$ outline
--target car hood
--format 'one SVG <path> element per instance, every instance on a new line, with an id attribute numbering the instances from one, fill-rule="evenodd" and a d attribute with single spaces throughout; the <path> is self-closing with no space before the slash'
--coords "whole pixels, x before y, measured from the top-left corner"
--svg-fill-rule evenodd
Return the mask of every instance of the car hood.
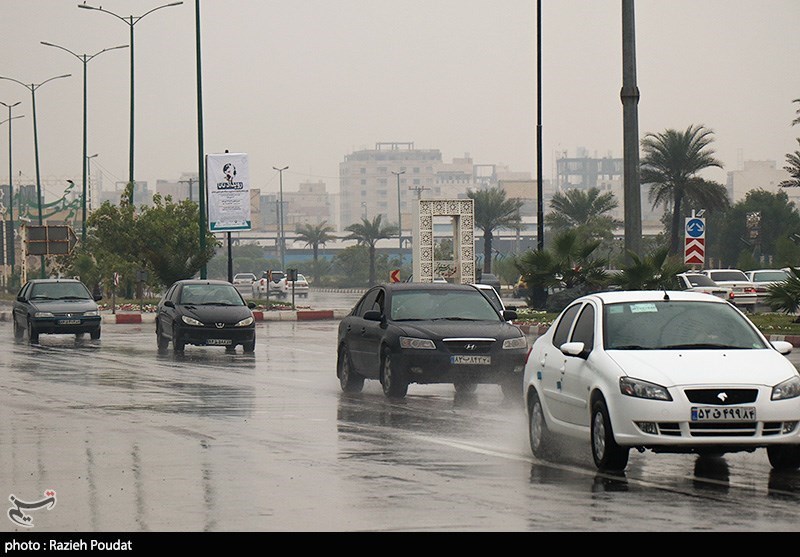
<path id="1" fill-rule="evenodd" d="M 777 351 L 770 349 L 746 349 L 742 350 L 688 350 L 684 351 L 660 350 L 615 350 L 605 353 L 632 377 L 656 383 L 665 387 L 724 383 L 732 385 L 741 384 L 758 384 L 773 386 L 798 373 L 790 361 Z"/>
<path id="2" fill-rule="evenodd" d="M 404 335 L 435 339 L 447 338 L 476 337 L 489 337 L 499 339 L 506 339 L 521 336 L 521 330 L 514 325 L 503 322 L 485 321 L 426 320 L 424 321 L 402 322 L 395 322 Z"/>
<path id="3" fill-rule="evenodd" d="M 34 302 L 30 302 L 31 307 L 38 311 L 56 313 L 62 313 L 96 311 L 98 307 L 95 301 L 87 299 L 80 299 L 76 300 L 38 300 Z"/>
<path id="4" fill-rule="evenodd" d="M 194 318 L 204 323 L 210 323 L 217 322 L 233 324 L 252 315 L 252 311 L 245 306 L 201 305 L 186 305 L 181 307 L 181 313 Z"/>

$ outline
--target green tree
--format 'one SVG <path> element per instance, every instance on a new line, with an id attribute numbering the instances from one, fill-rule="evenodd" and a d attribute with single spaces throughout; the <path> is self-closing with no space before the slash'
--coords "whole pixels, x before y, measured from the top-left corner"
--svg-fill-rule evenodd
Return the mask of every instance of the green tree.
<path id="1" fill-rule="evenodd" d="M 492 252 L 493 230 L 500 228 L 515 228 L 520 226 L 521 221 L 519 210 L 523 202 L 517 199 L 506 199 L 506 191 L 496 187 L 486 190 L 468 191 L 468 197 L 474 200 L 475 226 L 483 231 L 484 248 L 483 263 L 483 273 L 491 273 L 492 265 Z"/>
<path id="2" fill-rule="evenodd" d="M 355 223 L 350 225 L 345 229 L 351 233 L 344 239 L 353 239 L 357 241 L 358 245 L 366 246 L 368 250 L 369 266 L 369 273 L 368 286 L 374 286 L 376 279 L 376 245 L 379 240 L 383 239 L 392 238 L 398 234 L 398 229 L 396 225 L 384 225 L 382 222 L 382 215 L 378 214 L 371 221 L 367 218 L 363 218 L 361 223 Z"/>
<path id="3" fill-rule="evenodd" d="M 601 238 L 608 239 L 613 237 L 613 231 L 615 227 L 622 226 L 622 222 L 607 214 L 619 206 L 619 202 L 611 192 L 601 193 L 598 187 L 593 187 L 588 190 L 576 189 L 570 189 L 563 193 L 557 192 L 550 201 L 551 212 L 545 215 L 545 224 L 557 234 L 570 229 L 577 229 L 588 238 L 592 239 Z"/>
<path id="4" fill-rule="evenodd" d="M 313 259 L 314 278 L 316 279 L 320 270 L 320 266 L 318 262 L 319 248 L 328 242 L 335 239 L 335 236 L 330 233 L 334 231 L 333 226 L 327 225 L 327 221 L 323 221 L 318 225 L 307 224 L 299 225 L 296 229 L 296 240 L 304 242 L 306 246 L 312 247 Z"/>
<path id="5" fill-rule="evenodd" d="M 681 221 L 684 200 L 688 198 L 695 199 L 708 198 L 702 190 L 708 187 L 709 182 L 698 177 L 697 173 L 712 166 L 722 168 L 722 163 L 716 159 L 710 146 L 713 140 L 713 131 L 703 126 L 690 126 L 684 131 L 669 129 L 657 134 L 648 133 L 642 141 L 642 147 L 644 154 L 641 161 L 641 183 L 650 186 L 649 198 L 654 207 L 663 205 L 671 209 L 671 223 L 669 249 L 671 254 L 679 254 Z"/>
<path id="6" fill-rule="evenodd" d="M 790 174 L 790 178 L 779 183 L 779 187 L 800 187 L 800 148 L 793 153 L 786 153 L 786 159 L 787 165 L 783 167 Z M 797 138 L 798 145 L 800 145 L 800 138 Z"/>
<path id="7" fill-rule="evenodd" d="M 772 310 L 784 313 L 791 315 L 796 314 L 800 311 L 800 277 L 800 269 L 794 267 L 790 277 L 785 281 L 769 286 L 765 300 Z M 800 315 L 793 320 L 796 323 L 800 322 Z"/>
<path id="8" fill-rule="evenodd" d="M 610 283 L 618 286 L 625 290 L 639 290 L 672 289 L 679 287 L 676 275 L 686 271 L 687 267 L 683 262 L 682 257 L 676 256 L 670 256 L 668 247 L 664 246 L 643 257 L 639 257 L 638 254 L 630 253 L 631 262 L 623 267 L 620 273 L 610 279 Z"/>

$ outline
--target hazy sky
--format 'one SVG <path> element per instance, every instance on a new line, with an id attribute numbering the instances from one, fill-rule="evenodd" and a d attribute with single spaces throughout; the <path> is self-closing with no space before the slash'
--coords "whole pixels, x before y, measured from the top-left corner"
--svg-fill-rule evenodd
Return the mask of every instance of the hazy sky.
<path id="1" fill-rule="evenodd" d="M 446 162 L 469 153 L 478 164 L 500 163 L 536 177 L 536 0 L 201 0 L 205 153 L 242 152 L 249 154 L 251 187 L 277 192 L 278 178 L 272 166 L 284 167 L 284 191 L 294 191 L 302 180 L 324 180 L 331 192 L 338 192 L 338 164 L 354 149 L 373 148 L 376 142 L 414 142 L 416 147 L 440 149 Z M 635 0 L 640 135 L 701 123 L 715 131 L 714 148 L 726 167 L 707 176 L 721 182 L 745 160 L 774 160 L 782 168 L 786 153 L 796 150 L 800 128 L 791 126 L 800 96 L 800 0 Z M 552 178 L 556 152 L 586 148 L 591 155 L 622 157 L 621 52 L 621 0 L 542 0 L 543 175 Z M 82 153 L 82 61 L 66 52 L 39 44 L 50 41 L 81 55 L 128 43 L 130 26 L 109 14 L 77 8 L 79 0 L 0 0 L 0 75 L 32 84 L 69 72 L 73 77 L 48 82 L 35 92 L 42 178 L 80 178 Z M 137 180 L 178 179 L 182 172 L 197 171 L 195 1 L 187 0 L 182 5 L 155 11 L 135 23 L 135 176 Z M 88 62 L 89 154 L 98 154 L 91 165 L 103 171 L 106 189 L 128 178 L 130 53 L 124 49 L 105 52 Z M 0 79 L 0 102 L 23 101 L 12 113 L 25 117 L 13 120 L 13 168 L 35 182 L 33 125 L 30 90 Z M 101 0 L 90 2 L 125 17 L 142 15 L 166 0 Z M 0 183 L 8 181 L 8 123 L 0 125 Z M 0 105 L 0 122 L 8 117 L 7 109 Z"/>

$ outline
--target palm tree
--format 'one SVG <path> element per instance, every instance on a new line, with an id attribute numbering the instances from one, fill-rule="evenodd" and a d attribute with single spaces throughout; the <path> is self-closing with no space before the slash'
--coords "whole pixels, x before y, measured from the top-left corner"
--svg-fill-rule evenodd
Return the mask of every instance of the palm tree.
<path id="1" fill-rule="evenodd" d="M 484 256 L 483 273 L 491 273 L 493 230 L 497 228 L 517 228 L 521 222 L 519 211 L 524 202 L 517 199 L 506 199 L 506 192 L 498 187 L 485 190 L 469 191 L 467 196 L 474 200 L 474 206 L 475 226 L 483 230 L 484 248 Z"/>
<path id="2" fill-rule="evenodd" d="M 793 126 L 796 125 L 800 125 L 800 108 L 799 106 L 796 112 L 798 116 L 798 117 L 793 120 L 791 125 Z M 796 99 L 795 99 L 791 102 L 798 103 L 800 106 L 800 98 Z"/>
<path id="3" fill-rule="evenodd" d="M 714 152 L 710 147 L 713 137 L 713 131 L 703 126 L 691 125 L 683 132 L 672 129 L 656 134 L 648 133 L 642 141 L 644 155 L 641 162 L 641 184 L 650 184 L 650 198 L 654 207 L 661 205 L 672 206 L 669 252 L 676 255 L 679 251 L 679 231 L 684 228 L 680 225 L 683 203 L 686 198 L 695 198 L 701 195 L 700 190 L 707 186 L 707 182 L 698 178 L 697 173 L 707 168 L 714 167 L 722 168 L 722 163 L 713 156 Z"/>
<path id="4" fill-rule="evenodd" d="M 319 248 L 328 242 L 335 239 L 335 235 L 329 234 L 334 231 L 334 227 L 327 225 L 327 221 L 322 221 L 319 225 L 305 224 L 296 226 L 296 240 L 304 242 L 306 246 L 311 246 L 313 253 L 313 260 L 316 265 L 318 260 Z"/>
<path id="5" fill-rule="evenodd" d="M 358 244 L 367 246 L 369 255 L 369 287 L 374 286 L 376 277 L 375 266 L 376 246 L 377 242 L 382 239 L 392 238 L 398 234 L 398 227 L 395 225 L 382 225 L 382 215 L 379 214 L 371 221 L 364 217 L 361 223 L 354 223 L 344 229 L 352 233 L 344 239 L 352 239 L 356 240 Z"/>
<path id="6" fill-rule="evenodd" d="M 688 268 L 678 256 L 670 256 L 668 247 L 664 246 L 642 258 L 633 253 L 630 254 L 632 262 L 623 268 L 621 273 L 611 278 L 610 283 L 618 286 L 625 290 L 673 289 L 677 286 L 677 275 Z"/>
<path id="7" fill-rule="evenodd" d="M 613 236 L 613 229 L 622 225 L 623 223 L 607 214 L 620 205 L 612 192 L 601 193 L 598 187 L 593 187 L 588 190 L 570 189 L 563 193 L 557 191 L 550 202 L 550 206 L 553 210 L 545 216 L 545 224 L 557 233 L 572 229 L 583 230 L 588 238 L 609 238 Z"/>
<path id="8" fill-rule="evenodd" d="M 787 153 L 786 158 L 787 165 L 783 169 L 790 173 L 790 178 L 781 182 L 778 186 L 783 187 L 800 187 L 800 149 L 799 149 L 793 153 Z M 800 146 L 800 138 L 797 138 L 798 144 Z"/>

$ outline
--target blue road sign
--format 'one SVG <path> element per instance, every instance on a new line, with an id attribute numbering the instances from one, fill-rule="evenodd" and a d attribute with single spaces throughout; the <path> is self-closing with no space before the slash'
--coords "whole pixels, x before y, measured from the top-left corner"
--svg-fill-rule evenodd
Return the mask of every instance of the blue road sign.
<path id="1" fill-rule="evenodd" d="M 699 218 L 692 218 L 687 220 L 686 225 L 686 233 L 688 237 L 695 238 L 700 238 L 704 236 L 705 228 L 705 219 Z"/>

